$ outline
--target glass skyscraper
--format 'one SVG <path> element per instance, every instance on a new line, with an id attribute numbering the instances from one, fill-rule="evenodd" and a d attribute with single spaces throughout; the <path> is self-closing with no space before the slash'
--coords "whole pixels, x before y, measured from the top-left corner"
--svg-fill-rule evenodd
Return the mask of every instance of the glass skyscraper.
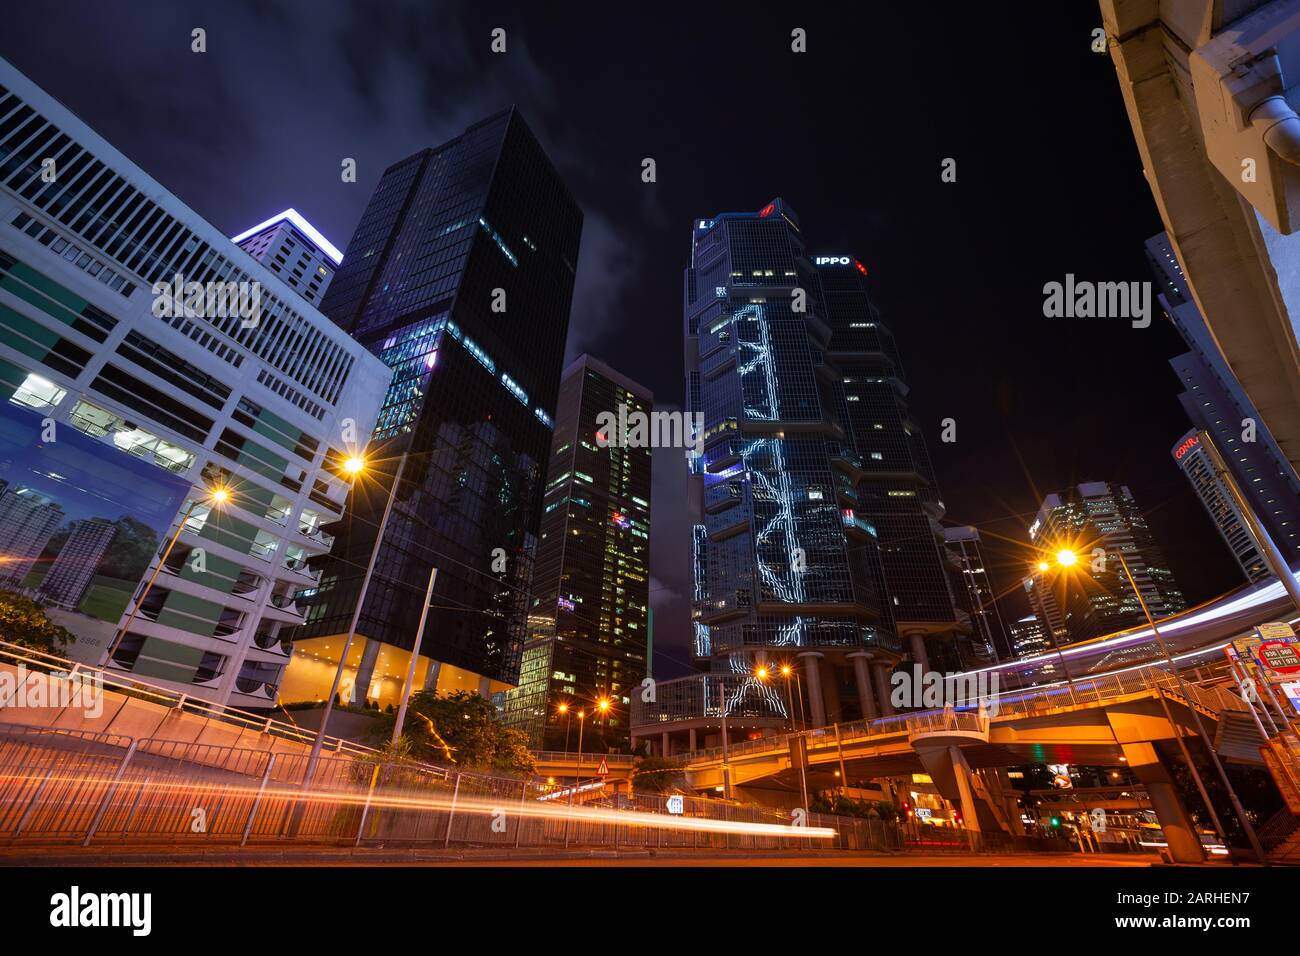
<path id="1" fill-rule="evenodd" d="M 352 698 L 391 703 L 399 698 L 432 567 L 438 571 L 416 677 L 424 685 L 494 694 L 517 681 L 556 400 L 560 380 L 582 221 L 581 211 L 518 111 L 511 109 L 485 119 L 439 148 L 422 150 L 387 169 L 377 185 L 320 308 L 395 372 L 376 424 L 370 474 L 359 480 L 319 586 L 300 596 L 308 615 L 285 695 L 315 700 L 327 690 L 396 472 L 403 469 L 358 626 L 358 649 L 349 664 Z"/>
<path id="2" fill-rule="evenodd" d="M 797 668 L 807 700 L 806 721 L 814 725 L 890 711 L 887 674 L 902 656 L 881 564 L 882 540 L 863 492 L 870 471 L 860 449 L 877 447 L 858 439 L 848 397 L 874 345 L 856 336 L 866 294 L 809 255 L 795 211 L 779 198 L 755 212 L 726 213 L 693 222 L 691 262 L 685 276 L 687 411 L 701 416 L 703 452 L 691 459 L 690 502 L 697 517 L 693 536 L 695 657 L 708 674 L 657 684 L 654 702 L 633 702 L 634 732 L 671 750 L 670 733 L 688 729 L 692 745 L 711 733 L 724 708 L 733 734 L 779 729 L 789 718 L 789 696 L 779 682 L 754 676 L 761 660 Z"/>
<path id="3" fill-rule="evenodd" d="M 634 423 L 653 412 L 653 393 L 597 359 L 584 354 L 567 368 L 561 385 L 529 615 L 529 631 L 518 688 L 507 693 L 506 721 L 528 732 L 534 747 L 547 750 L 576 749 L 576 711 L 585 707 L 588 717 L 584 750 L 626 749 L 629 741 L 627 707 L 648 672 L 649 634 L 649 548 L 652 451 L 649 445 L 609 431 L 607 415 Z M 612 704 L 604 714 L 592 707 L 601 698 Z M 557 706 L 568 703 L 572 711 L 560 714 Z"/>

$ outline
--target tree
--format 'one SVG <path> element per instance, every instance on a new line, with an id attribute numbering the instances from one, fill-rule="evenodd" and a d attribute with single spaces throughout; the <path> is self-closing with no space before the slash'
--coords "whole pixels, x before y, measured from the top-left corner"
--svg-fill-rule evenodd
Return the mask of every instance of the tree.
<path id="1" fill-rule="evenodd" d="M 664 793 L 672 791 L 682 780 L 683 763 L 660 756 L 645 756 L 636 761 L 633 773 L 635 790 L 651 793 Z"/>
<path id="2" fill-rule="evenodd" d="M 0 639 L 47 653 L 60 654 L 76 638 L 71 632 L 49 620 L 42 604 L 13 592 L 0 590 Z"/>
<path id="3" fill-rule="evenodd" d="M 518 775 L 531 775 L 537 770 L 524 732 L 502 726 L 498 720 L 493 704 L 477 694 L 461 691 L 445 694 L 423 689 L 410 699 L 402 736 L 410 742 L 409 753 L 416 760 L 487 772 L 503 772 Z M 395 723 L 395 714 L 384 714 L 377 725 L 377 735 L 389 740 Z"/>

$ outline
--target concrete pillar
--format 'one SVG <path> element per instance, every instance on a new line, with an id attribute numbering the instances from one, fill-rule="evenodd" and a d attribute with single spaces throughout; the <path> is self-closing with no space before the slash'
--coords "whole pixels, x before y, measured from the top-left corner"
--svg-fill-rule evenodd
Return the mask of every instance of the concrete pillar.
<path id="1" fill-rule="evenodd" d="M 962 820 L 964 827 L 978 829 L 980 817 L 975 802 L 969 768 L 960 752 L 959 748 L 951 745 L 948 749 L 949 759 L 952 763 L 955 771 L 954 776 L 960 798 L 962 813 Z"/>
<path id="2" fill-rule="evenodd" d="M 355 698 L 355 704 L 362 707 L 369 696 L 369 690 L 381 645 L 381 641 L 370 639 L 365 639 L 365 645 L 354 682 Z"/>
<path id="3" fill-rule="evenodd" d="M 909 640 L 913 661 L 920 664 L 923 672 L 928 672 L 930 669 L 925 642 L 925 636 L 923 632 L 913 631 L 906 635 Z"/>
<path id="4" fill-rule="evenodd" d="M 1204 851 L 1192 821 L 1182 801 L 1173 777 L 1152 744 L 1145 742 L 1121 744 L 1129 767 L 1146 790 L 1168 846 L 1168 850 L 1175 863 L 1200 863 L 1204 861 Z"/>
<path id="5" fill-rule="evenodd" d="M 877 700 L 882 716 L 889 717 L 896 713 L 890 698 L 891 692 L 887 675 L 893 669 L 888 661 L 874 660 L 870 663 L 875 685 Z"/>
<path id="6" fill-rule="evenodd" d="M 877 718 L 879 714 L 871 685 L 870 670 L 871 653 L 867 652 L 855 652 L 848 655 L 853 664 L 856 686 L 863 717 L 869 720 Z"/>
<path id="7" fill-rule="evenodd" d="M 663 757 L 667 757 L 671 755 L 670 746 L 670 734 L 664 731 L 661 736 L 661 754 Z"/>
<path id="8" fill-rule="evenodd" d="M 436 660 L 431 660 L 427 667 L 425 676 L 424 689 L 431 690 L 436 690 L 437 682 L 440 674 L 441 662 Z"/>
<path id="9" fill-rule="evenodd" d="M 822 663 L 823 692 L 825 697 L 825 707 L 828 724 L 839 724 L 843 719 L 839 689 L 839 677 L 834 661 L 827 660 Z"/>
<path id="10" fill-rule="evenodd" d="M 689 750 L 693 752 L 698 749 L 697 738 L 697 728 L 689 728 Z"/>
<path id="11" fill-rule="evenodd" d="M 491 696 L 490 682 L 490 678 L 486 676 L 480 677 L 477 691 L 479 695 L 486 700 L 490 700 Z"/>
<path id="12" fill-rule="evenodd" d="M 804 682 L 807 693 L 809 709 L 809 715 L 812 727 L 821 728 L 827 725 L 820 669 L 820 662 L 823 656 L 820 652 L 803 652 L 797 655 L 804 662 Z"/>

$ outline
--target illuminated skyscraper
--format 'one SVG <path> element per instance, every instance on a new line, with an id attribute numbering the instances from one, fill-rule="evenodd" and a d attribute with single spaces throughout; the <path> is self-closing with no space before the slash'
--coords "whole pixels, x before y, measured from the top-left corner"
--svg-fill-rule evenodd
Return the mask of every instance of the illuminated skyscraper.
<path id="1" fill-rule="evenodd" d="M 1072 641 L 1086 640 L 1146 621 L 1136 594 L 1129 585 L 1118 558 L 1121 553 L 1152 615 L 1158 619 L 1185 609 L 1185 600 L 1129 488 L 1105 482 L 1085 482 L 1045 497 L 1029 533 L 1031 541 L 1050 555 L 1060 547 L 1078 551 L 1078 564 L 1065 570 L 1054 566 L 1036 578 L 1042 588 L 1050 589 L 1065 613 L 1065 626 Z"/>
<path id="2" fill-rule="evenodd" d="M 576 738 L 570 739 L 573 717 L 556 710 L 563 703 L 592 712 L 583 749 L 627 748 L 629 700 L 648 673 L 649 635 L 649 563 L 651 447 L 607 431 L 605 415 L 634 422 L 653 411 L 652 392 L 594 358 L 585 354 L 567 368 L 561 384 L 529 614 L 529 635 L 524 650 L 519 687 L 507 693 L 506 721 L 528 732 L 535 748 L 564 751 L 576 747 Z M 603 698 L 612 702 L 608 712 L 592 711 L 592 705 Z"/>
<path id="3" fill-rule="evenodd" d="M 288 209 L 234 237 L 233 241 L 278 276 L 310 303 L 319 306 L 342 258 L 342 253 L 294 209 Z"/>
<path id="4" fill-rule="evenodd" d="M 1185 390 L 1178 397 L 1195 430 L 1203 430 L 1211 436 L 1227 467 L 1271 538 L 1293 566 L 1300 562 L 1300 482 L 1221 352 L 1194 301 L 1189 297 L 1183 273 L 1165 233 L 1148 239 L 1145 249 L 1161 287 L 1159 302 L 1190 350 L 1169 361 Z M 1235 505 L 1219 506 L 1212 488 L 1196 477 L 1207 466 L 1198 453 L 1189 460 L 1176 458 L 1250 580 L 1259 580 L 1260 555 L 1250 556 L 1254 541 L 1242 541 L 1241 531 L 1224 525 L 1234 520 Z M 1186 436 L 1175 445 L 1175 452 L 1183 443 Z"/>
<path id="5" fill-rule="evenodd" d="M 315 699 L 327 693 L 397 470 L 402 471 L 358 624 L 358 658 L 348 667 L 353 696 L 387 704 L 399 700 L 432 569 L 438 571 L 416 673 L 416 685 L 499 694 L 518 679 L 552 423 L 561 374 L 582 221 L 581 211 L 518 111 L 510 109 L 485 119 L 439 148 L 423 150 L 387 168 L 377 185 L 320 308 L 395 372 L 375 427 L 371 468 L 358 481 L 345 518 L 330 530 L 339 535 L 318 587 L 301 595 L 308 619 L 283 694 L 288 699 Z"/>
<path id="6" fill-rule="evenodd" d="M 1171 451 L 1172 456 L 1189 481 L 1248 581 L 1254 582 L 1272 577 L 1272 573 L 1258 547 L 1228 487 L 1217 471 L 1202 441 L 1202 432 L 1193 429 L 1181 437 Z"/>
<path id="7" fill-rule="evenodd" d="M 863 510 L 858 486 L 868 472 L 855 450 L 849 425 L 844 372 L 831 355 L 837 330 L 829 318 L 818 268 L 807 252 L 795 211 L 778 198 L 756 212 L 726 213 L 693 222 L 691 262 L 685 276 L 687 412 L 699 415 L 703 453 L 691 459 L 690 503 L 697 517 L 693 538 L 695 654 L 709 674 L 657 684 L 654 703 L 633 702 L 634 730 L 671 749 L 668 728 L 688 729 L 692 740 L 711 736 L 723 707 L 735 732 L 778 728 L 789 721 L 787 695 L 775 664 L 787 664 L 798 671 L 807 700 L 806 720 L 815 725 L 891 711 L 886 676 L 901 656 L 890 603 L 884 597 L 877 529 Z M 858 314 L 856 303 L 830 311 L 836 318 Z M 638 731 L 642 724 L 663 728 L 663 735 Z"/>

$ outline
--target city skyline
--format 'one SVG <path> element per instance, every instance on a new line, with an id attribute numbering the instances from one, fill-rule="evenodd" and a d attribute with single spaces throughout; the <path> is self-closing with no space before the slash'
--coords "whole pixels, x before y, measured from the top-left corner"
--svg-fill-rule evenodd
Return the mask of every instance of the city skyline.
<path id="1" fill-rule="evenodd" d="M 622 87 L 626 119 L 597 84 L 576 84 L 561 68 L 563 49 L 598 46 L 599 16 L 565 39 L 525 16 L 512 37 L 526 55 L 469 82 L 459 73 L 454 104 L 415 81 L 411 97 L 394 96 L 386 78 L 362 82 L 370 61 L 359 53 L 358 74 L 325 78 L 342 114 L 355 117 L 368 104 L 382 104 L 372 137 L 345 133 L 317 115 L 288 150 L 268 148 L 269 137 L 294 119 L 265 105 L 244 57 L 223 41 L 245 16 L 238 9 L 209 21 L 212 40 L 197 71 L 184 44 L 163 64 L 183 78 L 175 92 L 198 116 L 168 138 L 168 150 L 133 134 L 142 101 L 157 99 L 149 57 L 133 56 L 128 42 L 156 44 L 170 30 L 192 27 L 183 11 L 165 11 L 119 49 L 83 42 L 95 32 L 31 26 L 32 43 L 12 56 L 75 110 L 232 237 L 290 205 L 342 246 L 381 171 L 398 159 L 512 102 L 519 103 L 587 212 L 567 355 L 588 349 L 653 389 L 666 409 L 681 396 L 680 354 L 665 333 L 674 305 L 671 284 L 644 280 L 674 273 L 680 254 L 679 223 L 700 208 L 748 208 L 779 192 L 824 229 L 823 254 L 852 254 L 868 267 L 882 309 L 893 321 L 951 522 L 986 529 L 984 552 L 1000 590 L 1012 590 L 1024 568 L 1021 554 L 1003 539 L 1022 539 L 1043 490 L 1093 478 L 1132 485 L 1193 604 L 1236 582 L 1236 566 L 1190 488 L 1168 459 L 1169 442 L 1186 429 L 1172 375 L 1159 367 L 1180 350 L 1178 336 L 1159 315 L 1145 331 L 1102 319 L 1049 320 L 1042 316 L 1042 284 L 1072 272 L 1085 276 L 1145 279 L 1140 242 L 1160 225 L 1147 205 L 1089 213 L 1089 196 L 1145 188 L 1127 130 L 1109 120 L 1090 124 L 1103 132 L 1041 162 L 1042 149 L 1017 153 L 1026 138 L 1010 124 L 1001 129 L 1009 168 L 960 163 L 974 141 L 960 125 L 942 138 L 895 113 L 882 97 L 811 91 L 844 89 L 845 74 L 809 75 L 793 84 L 813 135 L 831 135 L 847 97 L 868 111 L 868 123 L 899 124 L 917 136 L 904 151 L 857 138 L 851 153 L 829 147 L 785 155 L 777 165 L 709 156 L 690 158 L 655 126 L 643 129 L 633 119 L 653 94 L 649 86 Z M 677 558 L 690 541 L 685 517 L 661 508 L 651 553 L 658 656 L 667 673 L 684 673 L 689 660 L 688 585 Z M 1082 123 L 1123 112 L 1106 60 L 1081 44 L 1065 58 L 1055 50 L 1036 67 L 1048 75 L 1097 74 L 1075 103 Z M 989 178 L 1072 205 L 1075 228 L 1045 244 L 1033 241 L 1043 227 L 1026 207 L 1009 221 L 984 211 Z M 270 56 L 276 103 L 302 98 L 304 73 L 290 67 L 306 48 L 334 45 L 340 12 Z M 203 111 L 233 98 L 243 101 L 246 150 L 206 153 Z M 51 65 L 66 57 L 104 66 L 118 78 L 113 101 L 95 101 Z M 685 493 L 681 471 L 656 451 L 655 494 L 672 501 Z M 983 245 L 1002 248 L 1016 267 L 999 276 L 969 251 Z M 682 99 L 673 121 L 687 131 L 710 122 L 708 109 Z M 1091 30 L 1089 13 L 1051 12 L 1063 38 Z M 807 24 L 814 42 L 838 45 L 832 22 L 814 13 Z M 1077 170 L 1086 170 L 1092 192 L 1062 196 L 1057 188 Z M 396 29 L 396 20 L 380 16 L 359 31 L 373 44 Z M 356 184 L 339 183 L 338 163 L 350 155 L 359 162 Z M 647 62 L 658 58 L 653 29 L 634 38 Z M 939 38 L 955 68 L 971 55 L 954 40 Z M 658 160 L 658 182 L 642 183 L 639 163 L 648 155 Z M 585 111 L 600 117 L 603 134 L 596 138 L 574 119 Z M 939 182 L 940 161 L 956 154 L 957 183 Z M 957 442 L 940 442 L 940 421 L 957 419 Z M 487 51 L 456 50 L 458 56 L 493 65 Z M 1117 150 L 1132 162 L 1099 164 L 1094 158 Z M 845 69 L 839 50 L 815 69 Z M 452 10 L 448 13 L 469 30 L 478 15 Z M 1114 378 L 1126 382 L 1125 396 L 1110 393 Z M 852 198 L 852 215 L 839 214 L 845 194 Z M 642 339 L 623 328 L 658 328 Z M 46 39 L 71 34 L 55 48 Z M 979 236 L 975 222 L 997 232 Z"/>

